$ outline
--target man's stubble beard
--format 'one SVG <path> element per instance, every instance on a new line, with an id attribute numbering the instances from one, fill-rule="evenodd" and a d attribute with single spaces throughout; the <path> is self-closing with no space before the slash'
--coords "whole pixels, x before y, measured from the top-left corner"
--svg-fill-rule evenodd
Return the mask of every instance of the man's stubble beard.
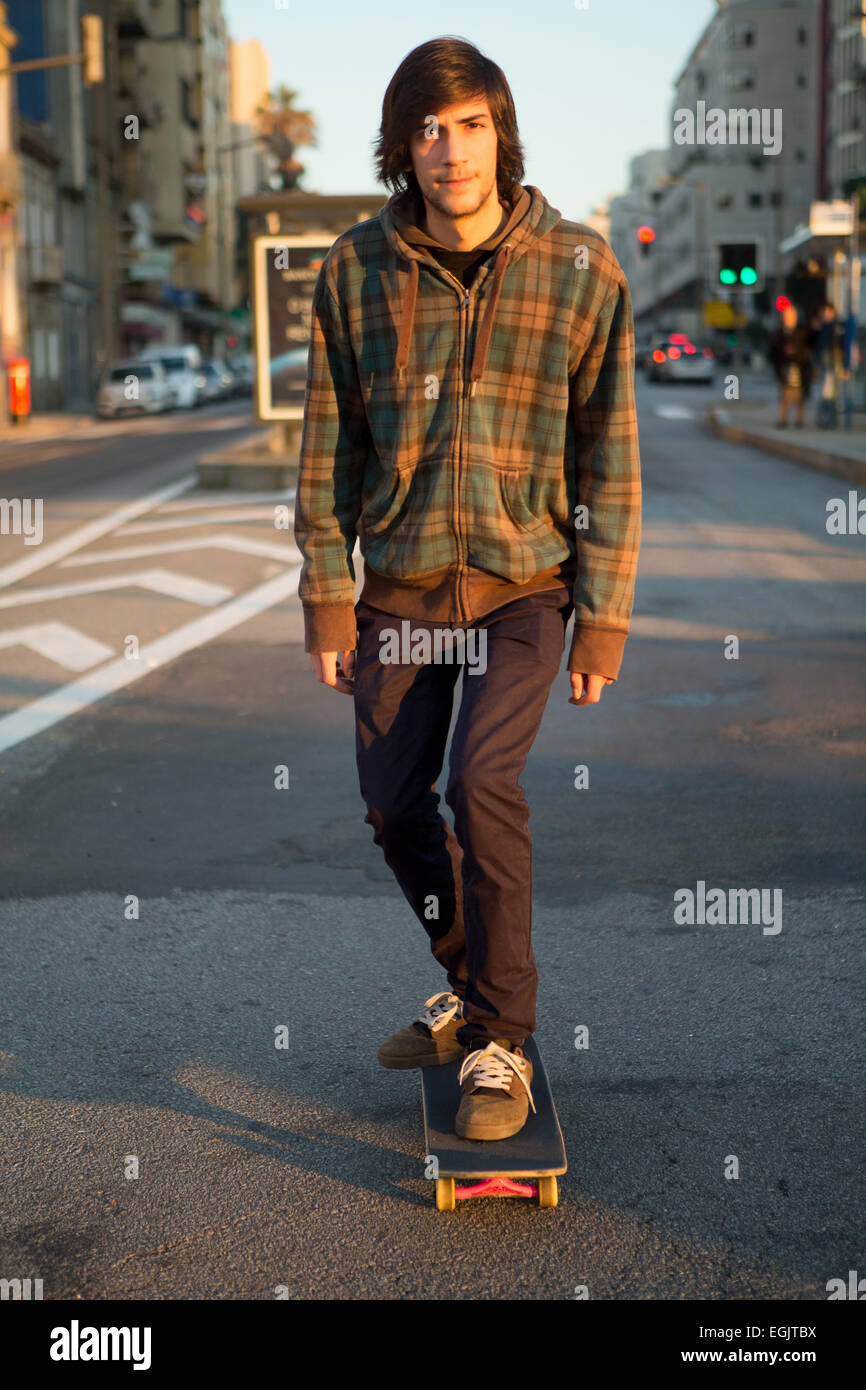
<path id="1" fill-rule="evenodd" d="M 487 188 L 478 198 L 476 204 L 456 210 L 446 205 L 444 199 L 440 201 L 435 191 L 431 194 L 423 194 L 419 180 L 418 188 L 422 206 L 422 212 L 426 212 L 424 197 L 438 213 L 454 222 L 476 215 L 488 200 L 490 193 L 496 186 L 496 177 L 494 176 Z M 504 206 L 501 199 L 498 199 L 500 206 Z"/>

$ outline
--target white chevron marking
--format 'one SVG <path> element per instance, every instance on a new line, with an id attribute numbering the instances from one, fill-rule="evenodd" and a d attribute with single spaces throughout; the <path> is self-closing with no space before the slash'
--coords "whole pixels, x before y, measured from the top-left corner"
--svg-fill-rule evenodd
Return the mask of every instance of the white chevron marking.
<path id="1" fill-rule="evenodd" d="M 91 555 L 76 556 L 63 562 L 62 567 L 83 566 L 155 555 L 215 548 L 247 554 L 264 556 L 288 563 L 296 562 L 301 554 L 292 543 L 281 544 L 236 537 L 213 536 L 191 540 L 183 540 L 114 549 Z"/>
<path id="2" fill-rule="evenodd" d="M 153 568 L 70 584 L 22 589 L 12 594 L 0 597 L 0 608 L 7 608 L 72 596 L 132 587 L 145 588 L 188 602 L 213 607 L 229 598 L 232 592 L 229 588 L 163 569 Z"/>
<path id="3" fill-rule="evenodd" d="M 112 656 L 114 649 L 62 622 L 46 622 L 7 630 L 0 632 L 0 649 L 20 645 L 28 647 L 47 659 L 70 670 L 83 671 Z"/>

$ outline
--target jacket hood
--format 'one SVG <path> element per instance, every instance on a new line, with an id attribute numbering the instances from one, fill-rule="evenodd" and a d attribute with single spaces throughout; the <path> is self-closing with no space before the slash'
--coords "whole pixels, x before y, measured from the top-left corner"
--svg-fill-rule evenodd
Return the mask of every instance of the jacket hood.
<path id="1" fill-rule="evenodd" d="M 474 395 L 476 382 L 482 377 L 502 283 L 507 267 L 531 249 L 561 221 L 562 214 L 550 204 L 536 186 L 514 183 L 510 200 L 511 213 L 505 227 L 472 250 L 498 249 L 493 261 L 492 285 L 476 340 L 470 372 L 470 395 Z M 405 191 L 392 195 L 378 215 L 385 237 L 394 253 L 408 262 L 409 270 L 401 304 L 395 365 L 401 379 L 408 362 L 421 265 L 442 269 L 429 248 L 441 245 L 416 225 L 417 205 L 409 193 Z"/>

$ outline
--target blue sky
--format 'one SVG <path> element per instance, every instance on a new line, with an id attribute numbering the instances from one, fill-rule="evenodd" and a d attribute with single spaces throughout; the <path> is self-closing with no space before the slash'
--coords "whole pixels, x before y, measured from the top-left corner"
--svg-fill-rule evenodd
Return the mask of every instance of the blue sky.
<path id="1" fill-rule="evenodd" d="M 539 0 L 519 5 L 512 0 L 463 0 L 459 3 L 411 4 L 404 0 L 331 0 L 320 5 L 298 0 L 236 0 L 222 0 L 232 38 L 258 38 L 271 56 L 273 85 L 282 82 L 299 93 L 296 105 L 311 110 L 318 124 L 318 145 L 297 151 L 308 170 L 301 183 L 307 189 L 330 193 L 387 191 L 375 181 L 371 152 L 378 130 L 383 92 L 401 59 L 420 42 L 448 34 L 468 39 L 501 66 L 511 86 L 526 156 L 526 183 L 535 184 L 564 216 L 583 221 L 595 205 L 627 187 L 629 158 L 648 148 L 667 147 L 673 83 L 703 29 L 716 10 L 715 0 L 590 0 L 584 9 L 572 0 Z"/>

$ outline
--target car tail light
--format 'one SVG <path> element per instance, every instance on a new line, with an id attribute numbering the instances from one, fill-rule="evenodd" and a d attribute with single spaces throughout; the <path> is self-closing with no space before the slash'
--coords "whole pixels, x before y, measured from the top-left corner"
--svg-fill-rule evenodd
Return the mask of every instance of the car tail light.
<path id="1" fill-rule="evenodd" d="M 712 358 L 714 354 L 711 348 L 704 348 L 702 351 L 702 355 L 706 358 Z"/>
<path id="2" fill-rule="evenodd" d="M 652 356 L 655 363 L 660 363 L 665 361 L 665 353 L 660 349 L 658 349 L 653 352 Z"/>
<path id="3" fill-rule="evenodd" d="M 671 360 L 678 359 L 681 355 L 680 349 L 672 346 L 668 350 L 667 355 Z"/>
<path id="4" fill-rule="evenodd" d="M 685 344 L 683 350 L 687 355 L 691 355 L 695 354 L 697 350 L 695 346 L 689 343 L 690 344 Z"/>

